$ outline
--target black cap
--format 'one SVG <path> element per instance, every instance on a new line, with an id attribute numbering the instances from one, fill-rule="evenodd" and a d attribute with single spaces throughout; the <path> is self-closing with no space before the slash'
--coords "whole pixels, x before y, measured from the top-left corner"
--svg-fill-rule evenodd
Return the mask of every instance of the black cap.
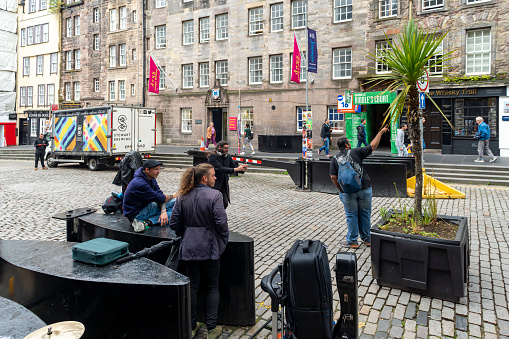
<path id="1" fill-rule="evenodd" d="M 153 159 L 148 159 L 150 160 L 145 161 L 143 165 L 143 169 L 156 167 L 159 166 L 163 165 L 162 163 L 158 161 Z"/>

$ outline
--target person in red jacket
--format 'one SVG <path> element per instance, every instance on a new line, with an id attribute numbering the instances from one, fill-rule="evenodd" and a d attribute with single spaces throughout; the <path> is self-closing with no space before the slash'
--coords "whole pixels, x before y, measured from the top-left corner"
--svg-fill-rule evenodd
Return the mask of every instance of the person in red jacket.
<path id="1" fill-rule="evenodd" d="M 47 169 L 44 164 L 44 159 L 46 147 L 49 145 L 47 140 L 44 138 L 44 134 L 41 133 L 38 139 L 35 140 L 34 145 L 36 147 L 35 156 L 35 170 L 39 169 L 38 168 L 38 163 L 40 159 L 43 171 Z"/>

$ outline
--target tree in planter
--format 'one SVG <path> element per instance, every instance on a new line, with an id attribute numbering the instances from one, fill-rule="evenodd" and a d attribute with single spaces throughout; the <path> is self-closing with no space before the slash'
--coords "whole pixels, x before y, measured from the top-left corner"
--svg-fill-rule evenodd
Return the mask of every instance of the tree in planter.
<path id="1" fill-rule="evenodd" d="M 409 135 L 413 147 L 412 151 L 415 158 L 415 169 L 416 177 L 414 207 L 414 222 L 420 223 L 422 216 L 422 196 L 423 184 L 422 161 L 422 146 L 420 122 L 419 97 L 417 86 L 417 81 L 424 76 L 429 68 L 442 69 L 446 67 L 443 62 L 447 60 L 452 52 L 438 55 L 436 51 L 444 39 L 447 33 L 441 34 L 425 31 L 419 27 L 412 18 L 397 37 L 397 43 L 386 36 L 386 47 L 377 51 L 375 55 L 369 54 L 370 58 L 380 64 L 385 64 L 390 69 L 390 73 L 377 74 L 369 78 L 368 83 L 382 84 L 386 86 L 385 92 L 401 90 L 389 107 L 386 119 L 390 118 L 398 121 L 406 105 L 407 107 L 407 120 L 409 124 Z M 426 94 L 437 108 L 441 111 L 431 98 Z"/>

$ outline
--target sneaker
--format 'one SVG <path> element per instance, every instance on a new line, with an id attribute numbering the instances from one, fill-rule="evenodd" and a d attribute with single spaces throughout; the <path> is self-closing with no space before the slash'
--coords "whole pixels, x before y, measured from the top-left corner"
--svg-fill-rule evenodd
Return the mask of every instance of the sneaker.
<path id="1" fill-rule="evenodd" d="M 219 338 L 222 334 L 222 328 L 221 326 L 217 326 L 217 327 L 211 330 L 207 331 L 207 339 L 215 339 Z"/>
<path id="2" fill-rule="evenodd" d="M 321 153 L 321 150 L 318 150 L 318 155 L 322 154 Z"/>
<path id="3" fill-rule="evenodd" d="M 498 158 L 496 157 L 494 157 L 488 161 L 491 163 L 495 162 Z"/>
<path id="4" fill-rule="evenodd" d="M 47 170 L 47 168 L 45 167 L 41 168 L 44 170 Z"/>
<path id="5" fill-rule="evenodd" d="M 142 221 L 135 219 L 134 219 L 132 223 L 133 229 L 134 227 L 134 232 L 144 232 L 147 225 L 147 223 L 146 221 Z"/>
<path id="6" fill-rule="evenodd" d="M 37 166 L 36 168 L 35 166 L 35 170 L 38 170 Z"/>
<path id="7" fill-rule="evenodd" d="M 474 162 L 484 162 L 484 160 L 482 159 L 475 159 Z"/>
<path id="8" fill-rule="evenodd" d="M 245 155 L 245 152 L 242 152 L 238 155 Z"/>
<path id="9" fill-rule="evenodd" d="M 255 155 L 255 152 L 253 151 L 252 150 L 251 155 Z"/>
<path id="10" fill-rule="evenodd" d="M 365 241 L 367 240 L 362 240 L 363 243 L 368 247 L 370 247 L 370 240 Z"/>
<path id="11" fill-rule="evenodd" d="M 349 243 L 345 240 L 343 241 L 341 241 L 340 244 L 342 247 L 347 247 L 355 249 L 359 248 L 360 245 L 356 243 Z"/>
<path id="12" fill-rule="evenodd" d="M 196 326 L 192 331 L 192 337 L 190 338 L 194 338 L 197 333 L 199 330 L 201 326 L 202 325 L 198 322 L 197 321 Z"/>

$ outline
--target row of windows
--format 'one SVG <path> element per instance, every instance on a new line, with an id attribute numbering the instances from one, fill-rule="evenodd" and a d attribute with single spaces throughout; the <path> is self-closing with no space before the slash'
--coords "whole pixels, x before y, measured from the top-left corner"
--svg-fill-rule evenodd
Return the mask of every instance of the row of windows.
<path id="1" fill-rule="evenodd" d="M 21 34 L 20 41 L 20 46 L 22 47 L 35 44 L 44 43 L 49 41 L 49 25 L 47 22 L 46 24 L 42 24 L 28 27 L 21 29 L 20 34 Z"/>
<path id="2" fill-rule="evenodd" d="M 65 36 L 68 37 L 76 36 L 80 35 L 81 22 L 80 17 L 81 16 L 73 16 L 75 17 L 66 18 L 66 25 Z"/>
<path id="3" fill-rule="evenodd" d="M 55 84 L 41 84 L 37 86 L 37 106 L 49 106 L 55 103 Z M 23 87 L 20 87 L 20 106 L 25 107 L 33 107 L 33 101 L 34 91 L 33 93 L 34 87 L 32 86 Z"/>
<path id="4" fill-rule="evenodd" d="M 36 75 L 44 75 L 44 63 L 45 65 L 44 58 L 49 59 L 49 70 L 50 74 L 57 73 L 58 61 L 58 53 L 51 53 L 47 58 L 46 55 L 40 55 L 33 57 L 35 59 L 36 71 Z M 23 76 L 30 76 L 30 57 L 23 57 Z"/>
<path id="5" fill-rule="evenodd" d="M 65 69 L 66 71 L 73 70 L 80 70 L 81 68 L 81 52 L 78 48 L 77 50 L 67 51 L 65 53 Z"/>
<path id="6" fill-rule="evenodd" d="M 47 0 L 29 0 L 28 3 L 28 13 L 32 13 L 37 11 L 38 10 L 40 11 L 45 10 L 48 8 L 48 4 Z"/>

